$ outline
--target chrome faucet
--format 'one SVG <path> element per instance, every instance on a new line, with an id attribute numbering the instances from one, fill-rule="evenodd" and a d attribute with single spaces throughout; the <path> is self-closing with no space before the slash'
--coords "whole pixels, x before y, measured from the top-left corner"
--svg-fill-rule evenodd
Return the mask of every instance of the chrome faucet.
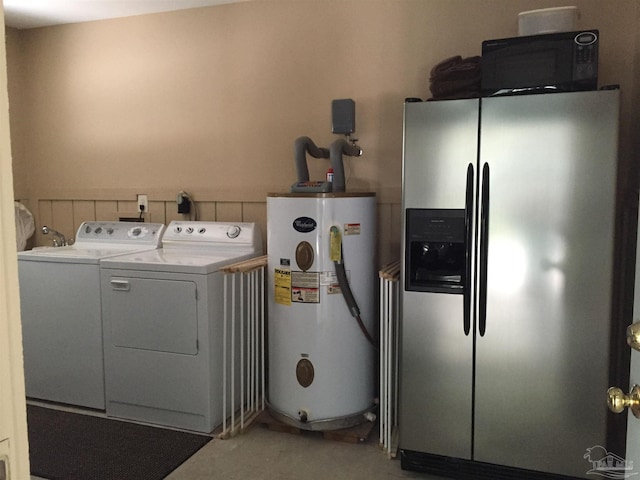
<path id="1" fill-rule="evenodd" d="M 46 226 L 46 225 L 42 227 L 42 233 L 46 235 L 50 233 L 56 237 L 53 240 L 53 246 L 58 247 L 67 246 L 68 242 L 63 234 L 53 229 Z"/>

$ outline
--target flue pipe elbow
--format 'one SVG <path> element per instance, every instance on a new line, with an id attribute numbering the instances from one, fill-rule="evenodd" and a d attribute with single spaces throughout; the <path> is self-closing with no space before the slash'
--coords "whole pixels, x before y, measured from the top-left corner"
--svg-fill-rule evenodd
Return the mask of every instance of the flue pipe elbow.
<path id="1" fill-rule="evenodd" d="M 315 158 L 329 158 L 330 152 L 328 149 L 316 146 L 312 139 L 306 136 L 303 136 L 296 139 L 294 145 L 297 179 L 298 182 L 302 182 L 309 181 L 309 172 L 307 164 L 306 155 L 307 152 Z"/>
<path id="2" fill-rule="evenodd" d="M 331 144 L 330 149 L 331 166 L 333 170 L 334 174 L 332 189 L 333 192 L 345 192 L 345 179 L 343 159 L 343 155 L 352 156 L 362 156 L 362 149 L 358 146 L 350 143 L 343 139 L 338 139 Z"/>

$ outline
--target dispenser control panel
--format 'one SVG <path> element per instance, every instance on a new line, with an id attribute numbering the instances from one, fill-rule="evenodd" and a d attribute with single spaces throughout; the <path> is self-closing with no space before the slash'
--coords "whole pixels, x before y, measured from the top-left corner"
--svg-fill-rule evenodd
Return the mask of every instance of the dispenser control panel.
<path id="1" fill-rule="evenodd" d="M 406 216 L 406 238 L 405 253 L 407 266 L 405 284 L 405 290 L 451 293 L 463 293 L 466 268 L 466 234 L 465 209 L 407 209 Z"/>

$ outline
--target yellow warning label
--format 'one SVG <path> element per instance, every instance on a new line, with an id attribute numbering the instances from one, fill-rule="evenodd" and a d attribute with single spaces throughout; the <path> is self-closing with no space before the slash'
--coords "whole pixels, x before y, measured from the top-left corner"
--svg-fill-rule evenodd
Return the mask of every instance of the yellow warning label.
<path id="1" fill-rule="evenodd" d="M 286 269 L 280 269 L 276 268 L 274 272 L 274 299 L 276 303 L 287 306 L 291 306 L 291 271 Z"/>
<path id="2" fill-rule="evenodd" d="M 341 234 L 339 228 L 333 225 L 330 230 L 330 260 L 333 262 L 341 262 Z"/>

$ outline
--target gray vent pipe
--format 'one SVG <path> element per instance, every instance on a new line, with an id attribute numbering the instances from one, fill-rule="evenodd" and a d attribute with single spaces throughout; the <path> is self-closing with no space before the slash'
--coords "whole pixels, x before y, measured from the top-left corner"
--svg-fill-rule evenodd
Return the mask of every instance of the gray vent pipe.
<path id="1" fill-rule="evenodd" d="M 362 149 L 358 146 L 350 143 L 343 139 L 338 139 L 331 144 L 330 149 L 331 166 L 333 170 L 334 174 L 332 188 L 332 192 L 345 192 L 345 178 L 343 160 L 343 154 L 349 156 L 358 156 L 362 155 Z"/>
<path id="2" fill-rule="evenodd" d="M 296 139 L 294 146 L 297 177 L 297 182 L 305 182 L 309 181 L 309 173 L 306 158 L 306 154 L 307 152 L 315 158 L 330 158 L 330 151 L 325 148 L 317 147 L 309 137 L 303 136 Z"/>

